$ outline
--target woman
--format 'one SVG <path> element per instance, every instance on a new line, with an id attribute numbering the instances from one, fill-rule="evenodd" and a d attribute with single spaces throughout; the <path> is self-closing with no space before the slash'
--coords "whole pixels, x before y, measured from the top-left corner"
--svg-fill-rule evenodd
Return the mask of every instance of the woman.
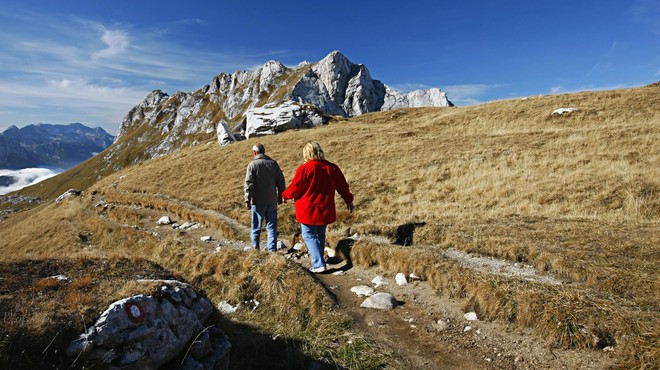
<path id="1" fill-rule="evenodd" d="M 338 166 L 326 160 L 319 143 L 310 141 L 306 143 L 303 149 L 303 157 L 305 162 L 297 168 L 294 178 L 282 195 L 284 201 L 291 199 L 295 199 L 296 219 L 301 224 L 302 236 L 310 252 L 312 263 L 311 273 L 320 273 L 327 270 L 323 255 L 325 243 L 327 225 L 336 220 L 335 199 L 335 190 L 339 193 L 345 202 L 350 213 L 354 210 L 353 197 L 345 178 Z"/>

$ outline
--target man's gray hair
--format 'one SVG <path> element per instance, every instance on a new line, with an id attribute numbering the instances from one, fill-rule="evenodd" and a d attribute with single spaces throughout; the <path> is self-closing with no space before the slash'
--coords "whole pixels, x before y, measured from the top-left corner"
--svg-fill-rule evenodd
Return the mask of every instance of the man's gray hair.
<path id="1" fill-rule="evenodd" d="M 264 154 L 265 152 L 265 148 L 263 144 L 259 143 L 255 144 L 254 145 L 252 149 L 253 151 L 254 152 L 261 154 Z"/>

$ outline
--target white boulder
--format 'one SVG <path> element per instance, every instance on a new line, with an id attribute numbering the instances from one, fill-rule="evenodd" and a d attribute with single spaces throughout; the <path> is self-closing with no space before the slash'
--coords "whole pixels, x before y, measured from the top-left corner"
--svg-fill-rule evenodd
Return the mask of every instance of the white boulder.
<path id="1" fill-rule="evenodd" d="M 79 196 L 81 195 L 81 191 L 76 189 L 69 189 L 64 193 L 59 196 L 56 200 L 57 203 L 59 203 L 63 200 L 69 197 L 75 196 Z"/>
<path id="2" fill-rule="evenodd" d="M 396 307 L 398 303 L 396 299 L 391 294 L 387 293 L 377 293 L 364 300 L 360 307 L 367 308 L 372 308 L 376 309 L 387 310 L 392 309 Z"/>
<path id="3" fill-rule="evenodd" d="M 167 225 L 172 224 L 172 220 L 171 219 L 169 216 L 164 216 L 160 218 L 157 223 L 160 225 Z"/>
<path id="4" fill-rule="evenodd" d="M 373 288 L 363 285 L 358 285 L 360 286 L 355 286 L 350 289 L 350 291 L 354 293 L 358 296 L 371 296 L 375 294 L 375 292 Z"/>
<path id="5" fill-rule="evenodd" d="M 404 273 L 399 273 L 395 276 L 395 280 L 396 282 L 399 286 L 403 286 L 408 285 L 408 282 Z"/>
<path id="6" fill-rule="evenodd" d="M 377 288 L 383 285 L 387 285 L 389 284 L 385 278 L 383 276 L 379 275 L 373 278 L 371 282 L 375 285 L 375 288 Z"/>
<path id="7" fill-rule="evenodd" d="M 220 121 L 217 126 L 216 133 L 218 142 L 220 146 L 222 146 L 233 143 L 233 142 L 237 141 L 236 138 L 229 129 L 224 121 Z"/>
<path id="8" fill-rule="evenodd" d="M 211 363 L 209 368 L 216 368 L 228 362 L 228 356 L 231 345 L 222 331 L 211 327 L 205 327 L 205 322 L 213 311 L 213 306 L 207 298 L 196 292 L 190 285 L 176 281 L 165 282 L 158 294 L 148 296 L 138 295 L 115 302 L 103 313 L 93 326 L 71 343 L 66 350 L 68 355 L 81 358 L 81 362 L 100 365 L 92 367 L 156 369 L 166 364 L 197 343 L 197 339 L 206 331 L 210 334 L 208 345 L 188 351 L 200 364 L 207 361 Z"/>
<path id="9" fill-rule="evenodd" d="M 575 108 L 557 108 L 559 109 L 555 109 L 552 113 L 552 115 L 562 115 L 566 113 L 571 113 L 578 110 Z"/>
<path id="10" fill-rule="evenodd" d="M 233 306 L 227 302 L 223 301 L 218 304 L 217 308 L 219 312 L 225 315 L 229 315 L 234 313 L 239 309 L 240 305 Z"/>
<path id="11" fill-rule="evenodd" d="M 278 104 L 267 104 L 261 107 L 248 109 L 246 113 L 246 123 L 245 136 L 248 138 L 255 136 L 270 135 L 291 129 L 309 128 L 313 127 L 320 126 L 326 123 L 326 119 L 319 110 L 314 107 L 296 102 L 288 100 Z"/>

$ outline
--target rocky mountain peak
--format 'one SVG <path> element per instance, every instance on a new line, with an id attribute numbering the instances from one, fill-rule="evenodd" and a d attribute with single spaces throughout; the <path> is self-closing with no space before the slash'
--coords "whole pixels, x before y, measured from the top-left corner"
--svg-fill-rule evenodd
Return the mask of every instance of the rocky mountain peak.
<path id="1" fill-rule="evenodd" d="M 221 73 L 213 77 L 210 84 L 190 93 L 178 92 L 172 96 L 160 90 L 154 90 L 125 116 L 118 133 L 116 143 L 131 139 L 135 143 L 122 146 L 135 148 L 138 141 L 142 150 L 134 162 L 170 153 L 186 145 L 197 143 L 201 139 L 213 137 L 214 133 L 226 143 L 252 135 L 273 134 L 290 128 L 311 127 L 326 123 L 330 115 L 351 117 L 374 111 L 422 106 L 452 106 L 445 94 L 438 89 L 421 90 L 406 94 L 401 94 L 372 77 L 366 66 L 353 63 L 339 51 L 334 51 L 316 63 L 304 62 L 290 69 L 278 61 L 272 60 L 252 72 L 245 70 L 232 73 Z M 139 137 L 134 137 L 133 132 L 140 132 Z"/>

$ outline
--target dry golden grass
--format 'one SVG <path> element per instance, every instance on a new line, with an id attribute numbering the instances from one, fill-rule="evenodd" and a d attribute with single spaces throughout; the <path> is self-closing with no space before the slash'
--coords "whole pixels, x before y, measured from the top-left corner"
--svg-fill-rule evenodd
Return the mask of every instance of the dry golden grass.
<path id="1" fill-rule="evenodd" d="M 427 222 L 416 231 L 414 248 L 404 248 L 359 241 L 351 251 L 354 264 L 380 267 L 389 272 L 415 272 L 423 276 L 441 293 L 464 300 L 464 305 L 486 317 L 503 319 L 536 329 L 541 336 L 561 345 L 594 348 L 615 344 L 615 354 L 624 367 L 658 368 L 659 364 L 660 278 L 656 265 L 660 258 L 660 107 L 660 83 L 642 88 L 538 97 L 496 102 L 465 108 L 422 108 L 368 114 L 312 130 L 291 131 L 220 147 L 213 142 L 190 147 L 175 154 L 133 166 L 98 181 L 87 192 L 123 206 L 138 205 L 192 218 L 220 230 L 225 237 L 247 239 L 245 231 L 218 214 L 248 226 L 249 214 L 242 206 L 242 182 L 254 142 L 264 142 L 268 154 L 280 163 L 288 183 L 302 160 L 301 149 L 307 140 L 319 140 L 329 159 L 341 166 L 355 195 L 356 213 L 345 213 L 338 198 L 339 221 L 331 227 L 333 233 L 355 232 L 393 237 L 396 226 L 411 222 Z M 160 241 L 135 231 L 117 233 L 111 223 L 131 219 L 130 212 L 119 211 L 108 220 L 92 216 L 91 194 L 82 200 L 72 200 L 68 206 L 49 204 L 28 213 L 13 215 L 0 227 L 7 259 L 42 258 L 53 255 L 132 255 L 141 248 L 150 249 L 142 254 L 208 287 L 217 286 L 215 298 L 236 301 L 268 292 L 318 290 L 283 273 L 269 282 L 239 273 L 227 281 L 221 273 L 227 265 L 239 270 L 261 265 L 245 256 L 237 262 L 221 256 L 173 252 Z M 574 282 L 560 286 L 549 286 L 475 272 L 442 258 L 442 251 L 448 247 L 534 265 L 539 269 Z M 296 302 L 272 295 L 273 303 L 262 318 L 241 317 L 270 332 L 307 332 L 301 324 L 310 313 L 298 312 L 297 323 L 282 323 L 280 309 Z M 281 235 L 291 235 L 297 228 L 292 204 L 280 206 L 279 225 Z M 329 312 L 312 302 L 327 302 L 322 293 L 312 293 L 306 302 L 317 315 Z M 93 251 L 81 250 L 78 240 L 81 229 L 92 234 Z M 573 107 L 579 110 L 561 117 L 549 114 L 558 107 Z M 287 271 L 292 268 L 267 259 L 258 262 Z"/>
<path id="2" fill-rule="evenodd" d="M 123 211 L 115 218 L 111 212 L 100 213 L 93 196 L 89 193 L 81 198 L 70 198 L 58 204 L 46 205 L 32 215 L 19 214 L 2 225 L 18 232 L 3 240 L 4 247 L 18 252 L 2 259 L 3 270 L 12 270 L 26 264 L 26 255 L 33 261 L 48 261 L 66 256 L 67 260 L 53 262 L 46 277 L 61 273 L 76 278 L 65 282 L 47 278 L 39 279 L 29 285 L 38 292 L 49 294 L 36 305 L 26 302 L 17 317 L 8 317 L 2 328 L 12 333 L 27 332 L 26 337 L 16 334 L 3 343 L 0 364 L 12 363 L 17 342 L 29 353 L 36 356 L 49 345 L 43 341 L 54 336 L 57 328 L 65 327 L 65 335 L 48 349 L 61 354 L 67 343 L 93 322 L 98 314 L 113 300 L 159 288 L 131 280 L 145 277 L 151 271 L 137 262 L 129 272 L 121 261 L 146 258 L 176 273 L 176 277 L 204 290 L 213 302 L 225 301 L 245 306 L 259 301 L 257 309 L 240 310 L 235 319 L 250 326 L 239 325 L 220 316 L 214 318 L 216 324 L 232 335 L 233 354 L 232 364 L 249 368 L 271 361 L 274 368 L 302 367 L 308 357 L 340 364 L 349 368 L 379 368 L 383 366 L 397 366 L 398 362 L 384 349 L 358 336 L 350 343 L 342 340 L 348 328 L 345 318 L 335 312 L 333 299 L 302 267 L 278 256 L 224 249 L 222 254 L 215 254 L 191 240 L 176 235 L 162 239 L 123 223 L 143 220 L 129 209 L 117 207 Z M 59 363 L 67 360 L 52 354 L 47 363 Z M 273 360 L 274 353 L 289 351 L 291 355 Z M 99 257 L 109 259 L 101 268 L 93 261 Z M 79 242 L 81 233 L 89 236 L 84 245 Z M 43 339 L 30 343 L 29 336 L 36 336 Z M 371 348 L 371 352 L 354 355 L 365 348 Z M 15 287 L 17 294 L 26 294 L 21 288 Z M 47 224 L 55 217 L 59 217 L 56 223 Z M 2 270 L 2 277 L 12 274 Z M 284 338 L 275 343 L 272 338 Z M 265 351 L 265 346 L 273 349 Z"/>

